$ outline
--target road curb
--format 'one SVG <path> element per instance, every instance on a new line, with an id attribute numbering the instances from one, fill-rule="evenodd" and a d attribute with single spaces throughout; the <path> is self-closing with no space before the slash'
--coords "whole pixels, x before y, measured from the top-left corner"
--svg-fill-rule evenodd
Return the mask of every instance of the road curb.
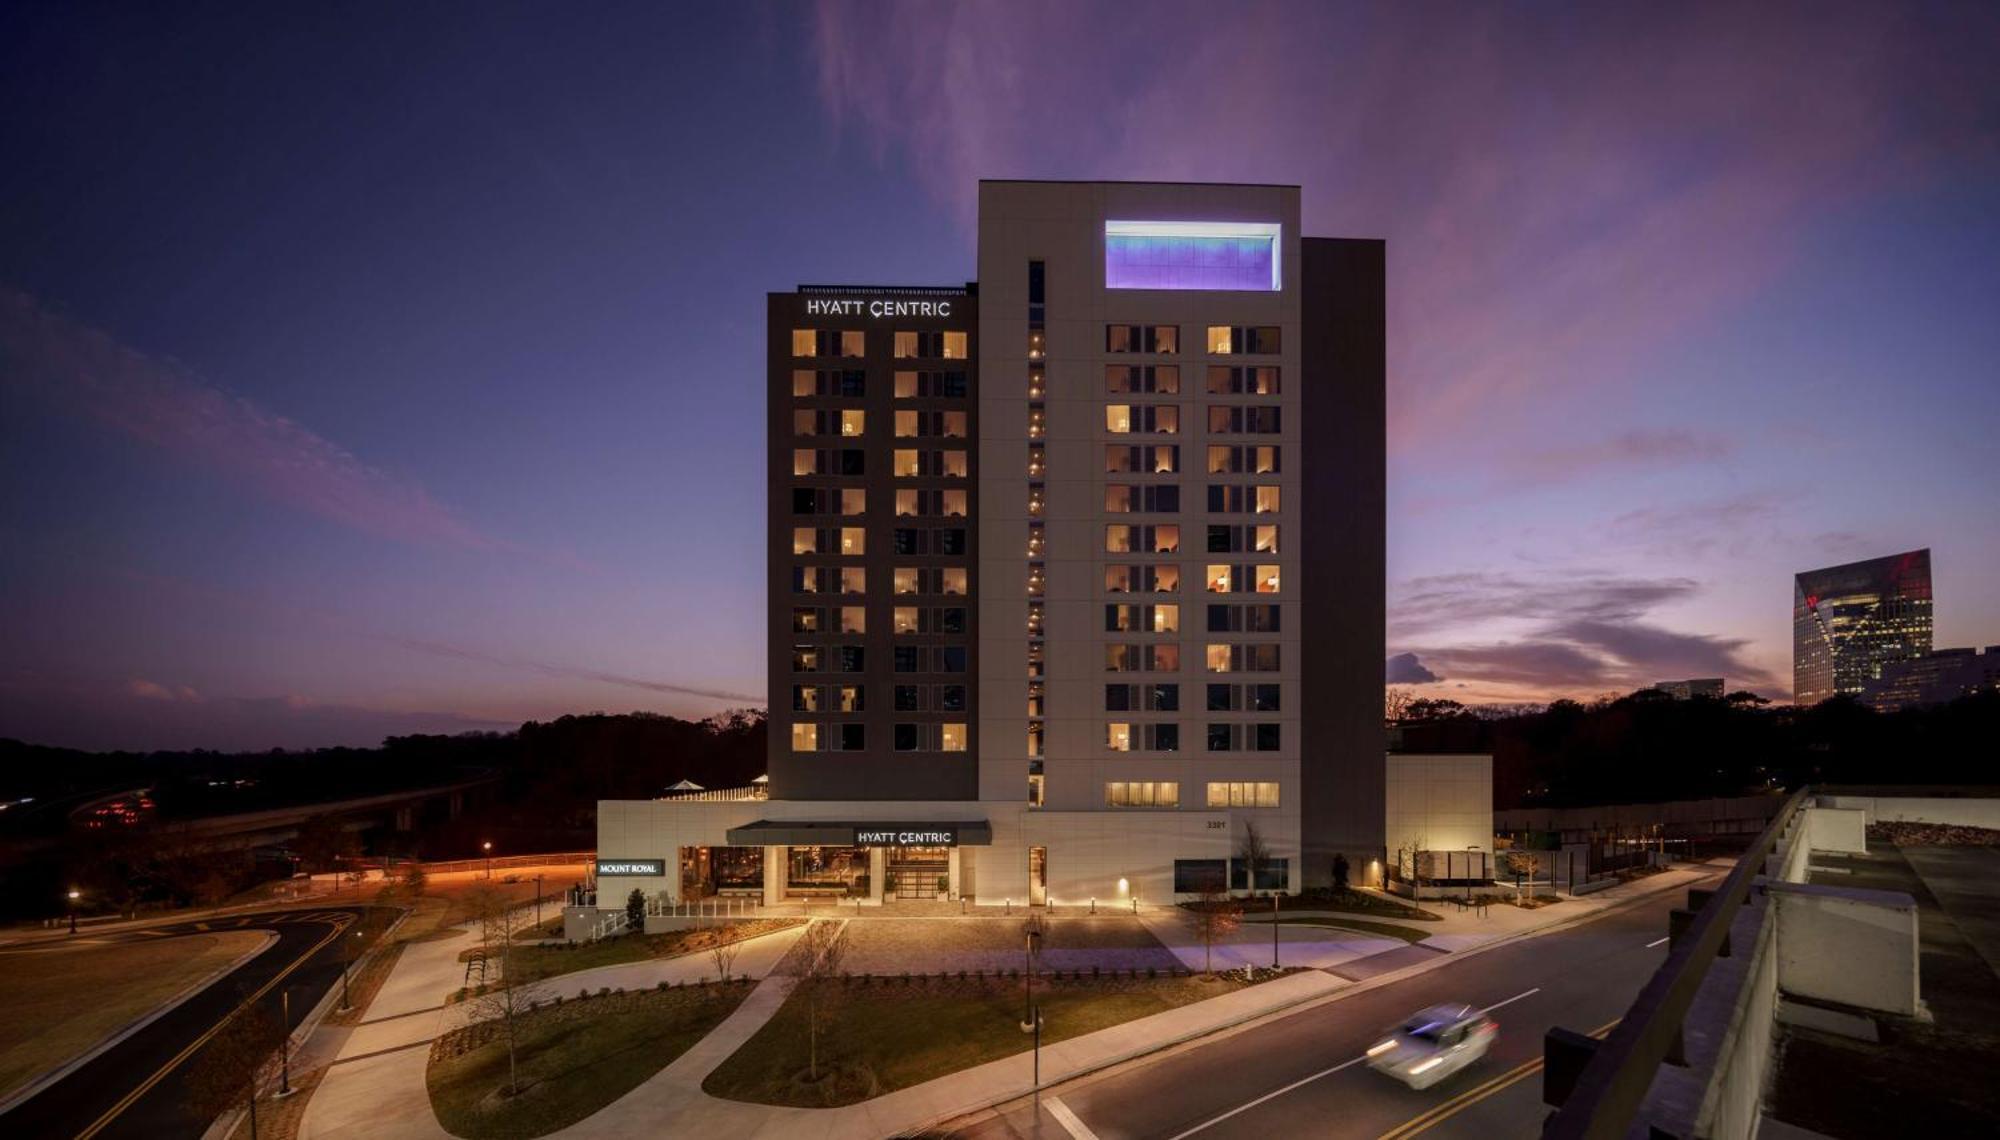
<path id="1" fill-rule="evenodd" d="M 1318 995 L 1155 1042 L 1087 1066 L 1035 1088 L 1018 1089 L 1001 1096 L 992 1096 L 900 1130 L 894 1135 L 919 1134 L 1023 1098 L 1151 1056 L 1211 1038 L 1221 1038 L 1254 1028 L 1260 1023 L 1323 1006 L 1453 964 L 1503 946 L 1568 929 L 1608 915 L 1688 883 L 1642 891 L 1608 906 L 1533 930 L 1503 936 L 1492 941 L 1350 984 L 1330 993 Z"/>
<path id="2" fill-rule="evenodd" d="M 278 939 L 276 932 L 264 931 L 265 938 L 262 943 L 187 986 L 147 1013 L 125 1024 L 98 1041 L 87 1050 L 59 1067 L 41 1074 L 17 1091 L 0 1100 L 0 1115 L 26 1101 L 165 1015 L 270 948 Z M 224 931 L 190 933 L 230 933 Z"/>

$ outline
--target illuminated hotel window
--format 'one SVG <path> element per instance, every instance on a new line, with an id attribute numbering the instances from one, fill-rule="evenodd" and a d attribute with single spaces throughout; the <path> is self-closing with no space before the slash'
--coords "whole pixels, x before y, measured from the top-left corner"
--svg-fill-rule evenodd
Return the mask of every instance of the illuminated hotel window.
<path id="1" fill-rule="evenodd" d="M 1106 748 L 1111 751 L 1122 752 L 1131 751 L 1131 724 L 1122 722 L 1111 722 L 1106 725 Z"/>
<path id="2" fill-rule="evenodd" d="M 864 568 L 848 567 L 839 569 L 840 592 L 850 594 L 860 594 L 865 593 L 866 583 L 866 572 Z"/>
<path id="3" fill-rule="evenodd" d="M 1280 350 L 1280 329 L 1275 326 L 1207 326 L 1208 353 L 1217 355 L 1234 354 L 1277 354 Z"/>
<path id="4" fill-rule="evenodd" d="M 1251 291 L 1274 292 L 1282 288 L 1280 246 L 1281 226 L 1277 223 L 1128 220 L 1107 220 L 1104 224 L 1106 289 Z"/>
<path id="5" fill-rule="evenodd" d="M 819 690 L 817 686 L 803 685 L 791 685 L 793 711 L 818 712 L 819 699 Z"/>
<path id="6" fill-rule="evenodd" d="M 968 510 L 968 492 L 964 490 L 945 490 L 939 493 L 944 517 L 965 517 Z"/>
<path id="7" fill-rule="evenodd" d="M 1175 394 L 1179 392 L 1179 367 L 1175 365 L 1150 365 L 1142 366 L 1108 365 L 1105 370 L 1107 391 L 1113 394 L 1136 394 L 1140 393 Z"/>
<path id="8" fill-rule="evenodd" d="M 840 533 L 841 555 L 860 555 L 865 553 L 865 533 L 864 528 L 856 527 L 842 527 Z"/>
<path id="9" fill-rule="evenodd" d="M 1157 326 L 1113 324 L 1106 326 L 1106 352 L 1111 353 L 1138 353 L 1168 355 L 1178 353 L 1178 326 L 1170 325 Z"/>
<path id="10" fill-rule="evenodd" d="M 792 615 L 792 626 L 793 632 L 813 633 L 821 631 L 820 611 L 814 608 L 806 607 L 793 608 Z"/>
<path id="11" fill-rule="evenodd" d="M 1206 390 L 1212 395 L 1278 395 L 1280 391 L 1280 370 L 1275 366 L 1242 366 L 1212 365 L 1207 368 Z"/>
<path id="12" fill-rule="evenodd" d="M 962 722 L 947 722 L 941 725 L 941 750 L 948 752 L 966 752 L 968 739 L 968 725 Z"/>
<path id="13" fill-rule="evenodd" d="M 1176 808 L 1179 802 L 1178 781 L 1113 781 L 1105 783 L 1107 807 L 1141 807 Z"/>
<path id="14" fill-rule="evenodd" d="M 1179 631 L 1179 607 L 1175 605 L 1157 605 L 1152 607 L 1153 613 L 1152 631 L 1156 633 L 1174 633 Z"/>
<path id="15" fill-rule="evenodd" d="M 840 513 L 844 515 L 859 515 L 865 513 L 866 492 L 862 489 L 843 489 L 839 491 L 840 499 Z"/>
<path id="16" fill-rule="evenodd" d="M 1041 767 L 1042 761 L 1036 760 L 1030 763 L 1028 798 L 1028 806 L 1036 808 L 1043 806 L 1044 800 L 1044 783 L 1045 777 Z"/>
<path id="17" fill-rule="evenodd" d="M 897 438 L 908 438 L 915 437 L 919 434 L 918 423 L 919 412 L 912 410 L 898 410 L 894 412 L 893 433 Z"/>
<path id="18" fill-rule="evenodd" d="M 916 607 L 893 607 L 892 612 L 892 632 L 899 634 L 907 634 L 916 633 L 918 628 L 918 611 Z"/>
<path id="19" fill-rule="evenodd" d="M 898 399 L 915 398 L 919 395 L 918 374 L 913 371 L 898 371 L 894 373 L 893 385 L 893 396 Z"/>
<path id="20" fill-rule="evenodd" d="M 840 607 L 839 613 L 840 621 L 839 632 L 845 634 L 858 634 L 866 632 L 865 607 L 859 606 Z"/>
<path id="21" fill-rule="evenodd" d="M 865 412 L 860 410 L 842 410 L 840 414 L 840 434 L 844 437 L 858 437 L 864 433 L 865 423 Z"/>
<path id="22" fill-rule="evenodd" d="M 948 449 L 937 453 L 941 458 L 940 474 L 949 477 L 965 477 L 968 472 L 967 453 L 963 450 L 952 450 Z"/>
<path id="23" fill-rule="evenodd" d="M 817 531 L 811 528 L 794 528 L 792 546 L 794 554 L 809 554 L 817 552 Z"/>
<path id="24" fill-rule="evenodd" d="M 919 500 L 920 492 L 916 490 L 900 489 L 895 492 L 895 514 L 899 517 L 909 517 L 916 516 L 919 512 Z"/>
<path id="25" fill-rule="evenodd" d="M 1028 375 L 1028 395 L 1030 399 L 1042 399 L 1046 392 L 1046 371 L 1041 365 L 1034 365 L 1029 368 Z"/>
<path id="26" fill-rule="evenodd" d="M 913 477 L 919 475 L 919 465 L 918 452 L 913 449 L 897 449 L 893 453 L 892 473 L 898 477 Z"/>
<path id="27" fill-rule="evenodd" d="M 810 449 L 798 449 L 793 451 L 793 476 L 808 476 L 817 474 L 817 452 Z"/>
<path id="28" fill-rule="evenodd" d="M 840 712 L 851 713 L 864 711 L 864 688 L 860 686 L 840 686 L 838 690 L 839 700 L 838 707 Z"/>
<path id="29" fill-rule="evenodd" d="M 1206 805 L 1211 808 L 1249 807 L 1266 808 L 1280 807 L 1279 785 L 1275 782 L 1232 782 L 1209 782 L 1206 789 Z"/>
<path id="30" fill-rule="evenodd" d="M 806 673 L 821 671 L 821 650 L 819 646 L 805 645 L 794 645 L 792 652 L 792 671 Z"/>
<path id="31" fill-rule="evenodd" d="M 797 752 L 807 752 L 816 751 L 818 747 L 818 725 L 814 723 L 794 723 L 791 728 L 791 750 Z"/>
<path id="32" fill-rule="evenodd" d="M 966 594 L 968 573 L 965 568 L 946 567 L 942 571 L 940 592 L 947 595 L 962 596 Z"/>
<path id="33" fill-rule="evenodd" d="M 915 594 L 919 592 L 919 571 L 915 568 L 902 567 L 893 569 L 892 576 L 892 587 L 894 594 L 903 595 Z"/>

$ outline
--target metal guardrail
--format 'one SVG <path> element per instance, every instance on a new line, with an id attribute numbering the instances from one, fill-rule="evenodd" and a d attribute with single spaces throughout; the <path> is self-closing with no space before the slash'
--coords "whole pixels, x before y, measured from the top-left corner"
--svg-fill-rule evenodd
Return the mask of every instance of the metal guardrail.
<path id="1" fill-rule="evenodd" d="M 1681 1054 L 1683 1022 L 1710 967 L 1720 952 L 1739 907 L 1747 900 L 1753 880 L 1764 873 L 1766 860 L 1810 793 L 1805 787 L 1792 794 L 1702 909 L 1611 1033 L 1594 1052 L 1562 1105 L 1544 1122 L 1543 1140 L 1624 1140 L 1664 1062 Z"/>
<path id="2" fill-rule="evenodd" d="M 531 866 L 563 866 L 594 863 L 596 851 L 578 851 L 553 853 L 473 858 L 432 862 L 417 860 L 426 873 L 448 873 L 485 870 L 489 867 L 496 871 Z M 379 869 L 389 866 L 388 862 L 380 859 L 356 860 L 368 869 Z M 394 869 L 406 869 L 412 860 L 403 859 L 393 862 Z"/>

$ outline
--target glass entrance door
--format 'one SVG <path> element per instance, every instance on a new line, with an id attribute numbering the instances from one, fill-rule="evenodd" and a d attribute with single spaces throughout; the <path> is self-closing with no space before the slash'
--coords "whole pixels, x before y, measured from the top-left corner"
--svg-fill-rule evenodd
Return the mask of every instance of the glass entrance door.
<path id="1" fill-rule="evenodd" d="M 1034 846 L 1029 849 L 1029 905 L 1034 906 L 1042 906 L 1047 904 L 1047 849 L 1043 846 Z"/>
<path id="2" fill-rule="evenodd" d="M 949 849 L 942 847 L 909 847 L 890 849 L 886 868 L 893 883 L 893 897 L 900 899 L 934 899 L 944 897 L 949 893 Z"/>

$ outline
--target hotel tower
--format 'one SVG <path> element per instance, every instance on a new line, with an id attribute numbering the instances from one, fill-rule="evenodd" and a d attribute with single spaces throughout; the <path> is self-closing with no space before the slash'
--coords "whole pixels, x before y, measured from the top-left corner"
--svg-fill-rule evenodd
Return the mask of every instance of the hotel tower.
<path id="1" fill-rule="evenodd" d="M 804 286 L 768 297 L 769 783 L 750 788 L 599 805 L 600 886 L 618 900 L 634 887 L 676 901 L 718 894 L 894 900 L 952 898 L 1017 905 L 1166 903 L 1208 887 L 1296 890 L 1329 882 L 1337 853 L 1361 876 L 1383 856 L 1384 250 L 1381 241 L 1302 237 L 1295 186 L 991 181 L 979 186 L 978 283 L 952 287 Z M 1253 832 L 1269 856 L 1253 869 L 1243 857 Z"/>

